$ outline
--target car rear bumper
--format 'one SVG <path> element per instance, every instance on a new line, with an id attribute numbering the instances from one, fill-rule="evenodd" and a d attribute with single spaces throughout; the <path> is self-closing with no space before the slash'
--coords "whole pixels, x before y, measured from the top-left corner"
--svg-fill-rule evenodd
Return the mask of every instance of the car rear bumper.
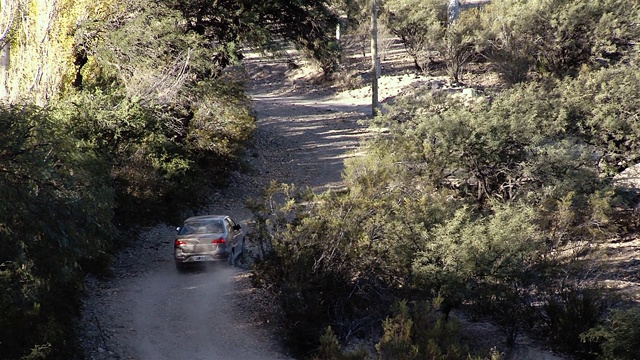
<path id="1" fill-rule="evenodd" d="M 182 257 L 174 257 L 175 263 L 194 264 L 198 263 L 211 262 L 224 261 L 228 260 L 229 253 L 222 253 L 220 254 L 189 254 Z"/>

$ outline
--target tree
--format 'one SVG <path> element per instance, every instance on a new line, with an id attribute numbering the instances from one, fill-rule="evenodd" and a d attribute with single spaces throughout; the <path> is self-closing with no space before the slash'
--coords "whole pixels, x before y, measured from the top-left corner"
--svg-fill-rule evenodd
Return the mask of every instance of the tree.
<path id="1" fill-rule="evenodd" d="M 457 83 L 462 80 L 462 74 L 467 65 L 473 61 L 477 56 L 476 51 L 476 33 L 481 26 L 478 10 L 466 10 L 455 22 L 449 24 L 443 38 L 438 47 L 440 52 L 444 58 L 447 68 L 447 73 L 452 80 Z"/>
<path id="2" fill-rule="evenodd" d="M 13 5 L 17 14 L 5 39 L 11 46 L 11 63 L 21 65 L 8 67 L 6 86 L 7 95 L 5 100 L 10 103 L 27 99 L 44 107 L 74 80 L 76 70 L 74 48 L 74 36 L 77 25 L 89 19 L 96 20 L 101 18 L 110 11 L 114 1 L 110 0 L 93 1 L 81 0 L 55 0 L 46 2 L 29 0 L 8 0 L 1 5 L 4 12 L 6 2 L 10 9 Z"/>
<path id="3" fill-rule="evenodd" d="M 404 45 L 408 53 L 414 60 L 414 64 L 417 71 L 426 72 L 434 57 L 434 53 L 438 51 L 438 45 L 445 36 L 446 29 L 448 21 L 447 14 L 447 5 L 444 1 L 434 0 L 425 1 L 415 0 L 393 0 L 384 2 L 384 19 L 387 26 L 393 34 L 400 38 Z"/>
<path id="4" fill-rule="evenodd" d="M 580 338 L 584 341 L 593 341 L 601 343 L 602 355 L 604 359 L 615 359 L 630 360 L 635 358 L 640 350 L 640 326 L 640 311 L 636 306 L 628 309 L 617 309 L 612 311 L 608 318 L 601 324 L 584 333 Z"/>
<path id="5" fill-rule="evenodd" d="M 165 0 L 164 4 L 171 8 L 179 10 L 186 21 L 187 31 L 192 31 L 205 37 L 210 43 L 215 54 L 212 60 L 219 70 L 238 62 L 242 57 L 243 48 L 250 47 L 266 50 L 279 49 L 281 40 L 295 43 L 313 59 L 318 60 L 323 70 L 328 73 L 334 70 L 339 56 L 335 41 L 330 38 L 335 32 L 337 18 L 326 1 L 254 1 L 246 0 L 238 1 L 224 0 L 211 2 L 198 0 L 186 1 Z"/>
<path id="6" fill-rule="evenodd" d="M 394 0 L 384 2 L 384 17 L 386 25 L 391 29 L 392 33 L 401 39 L 409 55 L 413 57 L 416 70 L 420 72 L 427 72 L 436 59 L 442 59 L 446 65 L 447 73 L 453 81 L 460 82 L 464 67 L 475 58 L 476 45 L 475 33 L 481 26 L 476 10 L 466 11 L 455 21 L 450 23 L 448 19 L 448 8 L 446 2 L 431 0 L 427 1 L 401 0 Z"/>
<path id="7" fill-rule="evenodd" d="M 76 53 L 85 55 L 86 61 L 79 72 L 77 87 L 64 93 L 58 106 L 63 121 L 70 122 L 77 137 L 96 145 L 98 151 L 110 160 L 122 208 L 133 212 L 120 214 L 123 219 L 133 220 L 141 217 L 170 215 L 153 208 L 157 205 L 171 203 L 174 214 L 179 202 L 194 204 L 198 198 L 191 188 L 222 185 L 225 176 L 208 176 L 212 173 L 224 174 L 236 168 L 245 143 L 250 137 L 255 126 L 248 99 L 244 92 L 243 78 L 236 69 L 223 69 L 211 61 L 217 54 L 206 37 L 188 29 L 181 12 L 159 3 L 128 2 L 125 9 L 104 21 L 86 22 L 76 33 Z"/>

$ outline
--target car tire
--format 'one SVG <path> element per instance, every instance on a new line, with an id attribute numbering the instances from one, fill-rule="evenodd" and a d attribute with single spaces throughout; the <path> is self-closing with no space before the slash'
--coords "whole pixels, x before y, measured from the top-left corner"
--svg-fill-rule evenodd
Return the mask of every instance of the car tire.
<path id="1" fill-rule="evenodd" d="M 184 273 L 185 271 L 185 266 L 183 264 L 179 263 L 176 262 L 175 265 L 177 271 L 181 273 Z"/>
<path id="2" fill-rule="evenodd" d="M 234 245 L 231 249 L 231 251 L 228 257 L 228 259 L 227 263 L 232 266 L 235 266 L 235 247 Z"/>
<path id="3" fill-rule="evenodd" d="M 239 248 L 240 248 L 238 252 L 238 254 L 242 254 L 243 252 L 244 246 L 246 239 L 246 237 L 243 237 L 241 243 L 240 241 Z"/>

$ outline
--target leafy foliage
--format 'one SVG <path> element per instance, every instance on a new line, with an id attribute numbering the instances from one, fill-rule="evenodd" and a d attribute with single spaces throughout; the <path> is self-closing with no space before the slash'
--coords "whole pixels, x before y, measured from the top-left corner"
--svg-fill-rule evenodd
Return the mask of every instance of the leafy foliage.
<path id="1" fill-rule="evenodd" d="M 553 294 L 546 299 L 544 307 L 544 316 L 546 329 L 552 343 L 557 347 L 569 351 L 583 354 L 583 356 L 596 352 L 598 348 L 596 344 L 583 338 L 583 334 L 598 325 L 603 318 L 607 305 L 604 297 L 605 293 L 596 289 L 583 289 L 569 288 L 557 294 Z"/>
<path id="2" fill-rule="evenodd" d="M 410 307 L 404 299 L 395 304 L 395 316 L 386 318 L 383 324 L 384 333 L 376 347 L 381 359 L 471 359 L 468 349 L 459 343 L 460 325 L 454 321 L 448 321 L 437 311 L 439 299 L 435 299 L 433 303 L 421 302 Z"/>
<path id="3" fill-rule="evenodd" d="M 532 70 L 540 74 L 549 73 L 559 77 L 576 74 L 583 66 L 597 68 L 610 66 L 627 60 L 638 36 L 637 22 L 640 15 L 640 8 L 637 3 L 630 3 L 620 0 L 578 1 L 545 0 L 527 1 L 502 1 L 491 1 L 483 13 L 482 23 L 488 26 L 481 34 L 477 45 L 483 48 L 483 53 L 495 64 L 505 80 L 514 83 L 526 80 Z"/>
<path id="4" fill-rule="evenodd" d="M 568 125 L 577 130 L 585 140 L 598 147 L 601 153 L 602 170 L 610 174 L 615 174 L 638 161 L 638 152 L 640 133 L 638 126 L 638 114 L 640 110 L 640 103 L 635 95 L 640 90 L 638 87 L 640 74 L 635 68 L 623 66 L 582 73 L 576 79 L 566 81 L 562 86 L 563 96 L 566 100 L 561 110 L 567 117 Z"/>
<path id="5" fill-rule="evenodd" d="M 242 59 L 242 47 L 249 46 L 264 49 L 278 49 L 278 42 L 283 40 L 295 43 L 314 59 L 319 61 L 324 71 L 329 73 L 335 70 L 339 49 L 330 37 L 335 30 L 337 18 L 325 1 L 235 1 L 227 0 L 211 2 L 197 0 L 186 1 L 165 0 L 164 3 L 169 7 L 179 10 L 187 21 L 187 29 L 203 36 L 213 45 L 213 63 L 218 69 L 222 69 Z"/>
<path id="6" fill-rule="evenodd" d="M 45 2 L 26 0 L 12 0 L 3 2 L 2 12 L 9 11 L 14 12 L 14 18 L 3 18 L 2 31 L 7 35 L 2 44 L 8 45 L 7 55 L 10 55 L 10 62 L 2 81 L 4 100 L 10 103 L 20 103 L 26 100 L 42 106 L 47 105 L 62 89 L 66 89 L 73 81 L 76 74 L 76 58 L 74 48 L 74 35 L 78 24 L 88 19 L 94 20 L 103 19 L 112 7 L 116 7 L 114 0 L 91 1 L 87 0 L 64 0 Z"/>
<path id="7" fill-rule="evenodd" d="M 380 261 L 374 258 L 369 258 L 363 250 L 370 241 L 358 226 L 343 227 L 344 223 L 357 223 L 361 221 L 364 209 L 349 209 L 353 202 L 330 197 L 321 199 L 304 192 L 299 194 L 291 187 L 273 184 L 265 193 L 263 198 L 253 205 L 258 225 L 253 237 L 262 240 L 266 258 L 258 264 L 260 281 L 273 287 L 285 320 L 285 333 L 288 344 L 299 354 L 318 349 L 318 336 L 329 324 L 340 337 L 350 333 L 356 334 L 370 328 L 372 322 L 377 320 L 388 295 L 382 284 L 386 280 L 384 273 L 378 278 L 376 266 Z M 365 272 L 357 278 L 352 277 L 355 263 Z M 324 209 L 334 209 L 334 216 L 324 217 Z M 307 213 L 311 208 L 317 210 Z"/>
<path id="8" fill-rule="evenodd" d="M 404 45 L 408 53 L 414 60 L 415 67 L 419 71 L 427 71 L 431 62 L 433 61 L 434 53 L 439 49 L 438 45 L 445 36 L 447 21 L 447 7 L 445 2 L 436 0 L 423 1 L 417 0 L 405 1 L 407 0 L 394 0 L 390 1 L 386 1 L 384 5 L 383 19 L 393 34 L 400 38 Z"/>
<path id="9" fill-rule="evenodd" d="M 608 319 L 602 324 L 591 329 L 582 336 L 583 341 L 588 341 L 601 342 L 602 354 L 604 359 L 634 359 L 640 351 L 640 334 L 639 330 L 640 318 L 640 310 L 637 306 L 626 309 L 619 309 L 613 310 Z"/>
<path id="10" fill-rule="evenodd" d="M 337 337 L 330 326 L 329 326 L 320 338 L 320 347 L 317 356 L 314 356 L 314 360 L 362 360 L 367 359 L 367 350 L 362 348 L 352 351 L 341 351 L 339 341 Z"/>
<path id="11" fill-rule="evenodd" d="M 440 56 L 447 65 L 448 74 L 454 82 L 460 81 L 464 67 L 479 54 L 490 61 L 504 80 L 511 84 L 523 82 L 537 75 L 551 74 L 556 77 L 574 76 L 583 68 L 597 69 L 631 61 L 639 32 L 637 25 L 640 18 L 640 6 L 636 3 L 629 3 L 623 0 L 573 1 L 551 0 L 520 1 L 504 0 L 491 1 L 480 10 L 465 10 L 455 22 L 449 23 L 447 17 L 447 4 L 443 1 L 392 0 L 384 3 L 383 19 L 392 32 L 401 39 L 408 52 L 413 58 L 418 71 L 426 71 L 434 60 Z"/>
<path id="12" fill-rule="evenodd" d="M 79 301 L 81 272 L 89 263 L 101 263 L 111 247 L 114 231 L 111 224 L 114 204 L 113 192 L 103 162 L 90 149 L 79 149 L 66 127 L 54 121 L 48 111 L 28 106 L 3 108 L 0 112 L 1 127 L 6 130 L 0 136 L 0 191 L 4 194 L 0 214 L 0 285 L 4 290 L 0 299 L 0 336 L 3 340 L 0 344 L 0 352 L 7 358 L 19 358 L 30 353 L 54 356 L 69 355 L 73 347 L 74 334 L 68 325 L 73 323 Z"/>
<path id="13" fill-rule="evenodd" d="M 439 52 L 444 58 L 446 64 L 447 74 L 453 81 L 457 83 L 462 81 L 462 75 L 468 64 L 475 60 L 477 54 L 475 46 L 476 38 L 476 33 L 481 27 L 481 19 L 477 10 L 467 10 L 453 23 L 448 25 L 443 38 L 440 42 L 438 48 Z"/>
<path id="14" fill-rule="evenodd" d="M 106 25 L 110 32 L 100 32 L 99 27 L 104 23 L 89 23 L 78 32 L 78 51 L 86 53 L 88 59 L 83 68 L 83 82 L 78 92 L 67 92 L 59 104 L 61 121 L 70 122 L 77 136 L 94 147 L 105 159 L 109 159 L 120 205 L 119 219 L 130 221 L 146 221 L 152 218 L 172 216 L 179 207 L 197 204 L 198 197 L 191 189 L 223 185 L 226 174 L 239 167 L 239 158 L 255 127 L 253 115 L 250 111 L 242 80 L 234 69 L 226 70 L 211 62 L 216 53 L 205 36 L 188 30 L 182 12 L 165 7 L 162 3 L 147 4 L 128 2 L 129 16 L 114 16 Z"/>

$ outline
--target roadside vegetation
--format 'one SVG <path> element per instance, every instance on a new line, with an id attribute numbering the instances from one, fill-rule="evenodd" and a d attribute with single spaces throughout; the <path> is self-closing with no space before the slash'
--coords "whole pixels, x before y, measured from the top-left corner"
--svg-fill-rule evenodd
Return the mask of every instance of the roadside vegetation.
<path id="1" fill-rule="evenodd" d="M 106 277 L 115 250 L 135 238 L 135 229 L 159 221 L 175 221 L 181 210 L 200 204 L 207 190 L 223 186 L 230 171 L 241 168 L 243 151 L 255 128 L 255 118 L 245 93 L 244 74 L 239 66 L 245 50 L 277 53 L 283 44 L 295 44 L 330 72 L 335 64 L 335 50 L 326 39 L 335 29 L 335 15 L 322 3 L 310 1 L 215 1 L 99 1 L 69 0 L 49 1 L 11 0 L 0 5 L 0 48 L 4 59 L 0 67 L 2 98 L 0 109 L 0 195 L 0 356 L 4 359 L 70 359 L 78 356 L 74 326 L 79 311 L 84 276 L 89 272 Z"/>
<path id="2" fill-rule="evenodd" d="M 360 150 L 364 155 L 348 160 L 344 173 L 345 191 L 317 194 L 287 185 L 272 184 L 253 205 L 257 223 L 255 234 L 269 254 L 256 265 L 256 284 L 272 290 L 280 305 L 282 329 L 290 347 L 302 357 L 321 359 L 436 359 L 501 358 L 500 350 L 468 347 L 455 314 L 474 320 L 489 320 L 504 330 L 507 351 L 522 331 L 545 341 L 559 351 L 581 359 L 635 359 L 639 351 L 637 303 L 597 283 L 599 245 L 637 236 L 637 190 L 613 181 L 616 174 L 638 163 L 639 72 L 637 43 L 640 38 L 640 5 L 616 0 L 588 1 L 495 1 L 479 9 L 465 10 L 454 24 L 447 25 L 446 2 L 431 1 L 391 0 L 383 2 L 380 13 L 390 31 L 401 39 L 419 72 L 446 73 L 453 83 L 460 83 L 470 67 L 500 75 L 501 85 L 483 89 L 481 97 L 452 97 L 450 92 L 417 87 L 370 122 L 373 136 Z M 366 20 L 367 2 L 349 11 L 355 35 Z M 376 345 L 352 348 L 358 342 Z"/>

